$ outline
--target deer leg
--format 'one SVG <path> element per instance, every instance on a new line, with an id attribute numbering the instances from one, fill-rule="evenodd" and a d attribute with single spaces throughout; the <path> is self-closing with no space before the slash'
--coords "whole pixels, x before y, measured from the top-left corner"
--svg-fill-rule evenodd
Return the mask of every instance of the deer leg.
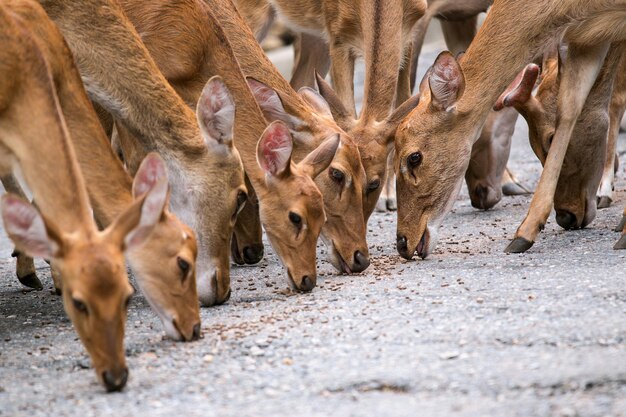
<path id="1" fill-rule="evenodd" d="M 12 256 L 16 258 L 16 274 L 19 281 L 22 285 L 38 290 L 43 290 L 43 285 L 37 276 L 33 258 L 32 258 L 21 252 L 14 250 Z M 12 174 L 1 178 L 1 181 L 6 191 L 18 195 L 24 199 L 28 199 L 16 178 Z"/>
<path id="2" fill-rule="evenodd" d="M 538 234 L 543 228 L 552 208 L 554 196 L 562 165 L 572 133 L 587 97 L 599 73 L 608 50 L 609 44 L 606 43 L 590 47 L 580 47 L 574 44 L 569 45 L 569 54 L 559 89 L 557 115 L 558 122 L 555 133 L 537 189 L 533 197 L 527 216 L 518 229 L 513 240 L 504 251 L 511 253 L 519 253 L 524 252 L 532 246 Z"/>
<path id="3" fill-rule="evenodd" d="M 612 202 L 612 195 L 614 188 L 615 173 L 617 172 L 619 161 L 617 154 L 617 140 L 619 135 L 620 123 L 626 109 L 626 75 L 619 72 L 616 76 L 614 87 L 609 108 L 610 123 L 607 141 L 607 153 L 601 183 L 597 194 L 598 198 L 598 209 L 609 207 Z M 622 64 L 619 69 L 623 68 Z M 622 62 L 626 62 L 623 58 Z"/>
<path id="4" fill-rule="evenodd" d="M 339 46 L 331 45 L 330 50 L 331 63 L 330 67 L 330 71 L 333 87 L 339 98 L 346 108 L 351 112 L 353 117 L 356 118 L 356 110 L 354 94 L 354 57 L 348 48 Z"/>
<path id="5" fill-rule="evenodd" d="M 294 67 L 290 83 L 294 90 L 298 91 L 301 87 L 315 87 L 315 72 L 319 73 L 323 77 L 327 76 L 330 66 L 330 53 L 327 43 L 321 38 L 305 33 L 299 33 L 294 44 Z"/>
<path id="6" fill-rule="evenodd" d="M 392 150 L 389 154 L 387 162 L 387 175 L 378 201 L 376 207 L 376 211 L 379 212 L 393 211 L 397 210 L 396 187 L 394 168 L 394 164 L 395 150 Z"/>

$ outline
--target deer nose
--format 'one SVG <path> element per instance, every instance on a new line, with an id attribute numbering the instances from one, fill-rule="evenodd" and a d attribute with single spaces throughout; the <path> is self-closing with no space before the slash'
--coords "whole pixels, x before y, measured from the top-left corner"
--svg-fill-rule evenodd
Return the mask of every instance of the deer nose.
<path id="1" fill-rule="evenodd" d="M 219 276 L 218 277 L 219 272 L 217 270 L 213 275 L 212 280 L 212 284 L 215 289 L 216 292 L 216 296 L 215 305 L 220 305 L 226 303 L 229 299 L 231 295 L 231 290 L 229 286 L 227 293 L 222 297 L 220 297 L 219 290 L 218 282 Z"/>
<path id="2" fill-rule="evenodd" d="M 104 371 L 102 376 L 107 392 L 121 391 L 124 387 L 127 381 L 128 375 L 128 368 L 124 368 L 115 372 L 110 370 Z"/>
<path id="3" fill-rule="evenodd" d="M 255 264 L 261 261 L 263 257 L 264 253 L 264 248 L 262 244 L 252 244 L 254 245 L 246 246 L 243 250 L 243 257 L 246 264 Z"/>
<path id="4" fill-rule="evenodd" d="M 398 234 L 397 237 L 397 250 L 400 255 L 404 258 L 408 260 L 411 260 L 413 256 L 413 253 L 410 253 L 408 249 L 408 245 L 406 237 L 402 235 Z"/>
<path id="5" fill-rule="evenodd" d="M 199 339 L 201 334 L 201 325 L 202 324 L 198 323 L 194 325 L 193 330 L 191 341 L 195 341 Z"/>
<path id="6" fill-rule="evenodd" d="M 312 291 L 316 284 L 315 279 L 305 275 L 302 279 L 301 284 L 299 288 L 300 291 L 304 292 L 308 292 Z"/>
<path id="7" fill-rule="evenodd" d="M 479 185 L 474 190 L 474 194 L 471 199 L 472 206 L 478 209 L 487 210 L 493 207 L 499 200 L 496 193 L 490 187 Z"/>
<path id="8" fill-rule="evenodd" d="M 370 266 L 370 261 L 368 257 L 364 255 L 361 251 L 356 251 L 354 254 L 354 264 L 351 268 L 353 272 L 361 272 L 368 268 L 369 264 Z"/>
<path id="9" fill-rule="evenodd" d="M 577 220 L 576 216 L 572 213 L 566 210 L 558 210 L 556 213 L 556 221 L 563 229 L 567 230 L 572 229 L 577 227 Z"/>

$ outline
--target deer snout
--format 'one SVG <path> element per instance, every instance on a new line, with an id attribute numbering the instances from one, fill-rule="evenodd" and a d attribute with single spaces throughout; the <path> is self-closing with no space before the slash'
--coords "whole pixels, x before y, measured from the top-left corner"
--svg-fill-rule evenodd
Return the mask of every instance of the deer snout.
<path id="1" fill-rule="evenodd" d="M 311 292 L 316 285 L 316 275 L 305 275 L 301 276 L 300 280 L 296 281 L 293 277 L 292 273 L 288 269 L 287 273 L 291 287 L 297 291 L 302 292 Z"/>
<path id="2" fill-rule="evenodd" d="M 212 278 L 212 285 L 215 290 L 216 295 L 215 304 L 220 305 L 226 303 L 230 299 L 231 293 L 230 285 L 226 286 L 224 283 L 224 278 L 220 274 L 220 270 L 216 270 Z M 229 279 L 228 282 L 229 285 Z"/>
<path id="3" fill-rule="evenodd" d="M 353 265 L 351 269 L 354 272 L 358 273 L 363 271 L 369 267 L 370 263 L 369 257 L 364 254 L 360 251 L 356 251 L 354 254 L 354 261 Z"/>
<path id="4" fill-rule="evenodd" d="M 413 258 L 414 251 L 410 251 L 408 248 L 408 243 L 407 239 L 404 235 L 398 234 L 397 237 L 397 250 L 400 255 L 401 256 L 405 259 L 410 260 Z"/>
<path id="5" fill-rule="evenodd" d="M 493 207 L 499 202 L 501 198 L 501 194 L 496 191 L 493 187 L 489 186 L 478 185 L 470 194 L 471 203 L 473 207 L 478 209 L 487 210 Z"/>
<path id="6" fill-rule="evenodd" d="M 577 228 L 578 224 L 577 223 L 577 219 L 576 215 L 566 210 L 556 210 L 556 220 L 559 225 L 566 230 Z"/>
<path id="7" fill-rule="evenodd" d="M 102 374 L 102 379 L 106 388 L 107 392 L 114 392 L 122 390 L 126 384 L 128 377 L 129 372 L 127 367 L 122 367 L 124 368 L 120 368 L 104 371 Z"/>
<path id="8" fill-rule="evenodd" d="M 253 244 L 243 248 L 243 258 L 246 264 L 255 264 L 261 261 L 263 257 L 264 253 L 264 248 L 262 244 Z"/>

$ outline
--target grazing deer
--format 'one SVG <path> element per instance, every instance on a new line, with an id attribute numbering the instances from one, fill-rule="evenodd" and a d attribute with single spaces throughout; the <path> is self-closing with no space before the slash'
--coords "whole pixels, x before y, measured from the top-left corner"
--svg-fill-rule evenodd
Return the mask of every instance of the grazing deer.
<path id="1" fill-rule="evenodd" d="M 614 48 L 610 53 L 592 88 L 589 93 L 573 131 L 571 140 L 564 158 L 554 196 L 554 205 L 557 223 L 566 230 L 584 228 L 596 217 L 596 195 L 606 159 L 607 135 L 609 124 L 609 106 L 615 77 L 616 63 L 622 51 Z M 538 67 L 534 64 L 528 65 L 521 74 L 501 96 L 496 103 L 495 109 L 514 106 L 526 120 L 529 126 L 529 138 L 531 147 L 544 166 L 556 128 L 557 102 L 561 76 L 559 72 L 560 65 L 555 54 L 544 58 L 542 79 L 535 96 L 531 94 L 539 73 Z M 611 171 L 615 157 L 614 150 L 611 154 Z"/>
<path id="2" fill-rule="evenodd" d="M 485 210 L 493 207 L 500 201 L 503 195 L 514 195 L 527 194 L 528 190 L 518 183 L 506 167 L 510 153 L 511 141 L 517 119 L 517 111 L 510 109 L 489 115 L 478 139 L 472 147 L 472 152 L 465 178 L 472 206 L 476 208 Z M 419 20 L 414 31 L 411 73 L 412 89 L 415 83 L 419 57 L 428 26 L 434 17 L 439 20 L 446 44 L 451 53 L 456 55 L 466 51 L 476 34 L 478 20 L 477 16 L 491 6 L 494 0 L 429 0 L 425 15 Z"/>
<path id="3" fill-rule="evenodd" d="M 19 250 L 29 255 L 48 259 L 61 274 L 65 309 L 91 358 L 98 377 L 109 391 L 121 390 L 127 381 L 128 371 L 125 361 L 123 343 L 127 304 L 133 292 L 126 273 L 123 254 L 141 245 L 149 235 L 162 214 L 167 198 L 167 183 L 161 180 L 120 214 L 105 231 L 98 231 L 91 214 L 85 186 L 70 139 L 55 86 L 70 89 L 75 85 L 61 77 L 55 80 L 46 59 L 46 46 L 31 29 L 29 20 L 21 19 L 22 13 L 33 13 L 41 19 L 36 25 L 47 26 L 46 17 L 37 4 L 24 1 L 11 3 L 18 13 L 7 7 L 7 1 L 0 6 L 0 34 L 3 46 L 0 50 L 0 125 L 2 145 L 1 174 L 6 177 L 15 167 L 20 170 L 31 190 L 42 215 L 26 201 L 10 194 L 3 197 L 1 208 L 5 230 Z M 66 54 L 65 50 L 51 50 L 55 54 Z"/>
<path id="4" fill-rule="evenodd" d="M 196 268 L 199 299 L 204 306 L 225 303 L 230 296 L 230 240 L 237 213 L 245 201 L 246 191 L 241 160 L 232 140 L 232 127 L 228 121 L 234 110 L 224 91 L 218 88 L 214 100 L 223 107 L 203 106 L 208 112 L 196 115 L 167 83 L 118 3 L 112 0 L 40 0 L 46 11 L 61 30 L 73 53 L 86 89 L 91 99 L 113 116 L 117 123 L 138 139 L 144 152 L 157 151 L 166 163 L 171 185 L 171 206 L 174 213 L 194 230 L 198 239 L 198 256 Z M 196 117 L 200 119 L 209 117 L 211 111 L 225 123 L 214 123 L 211 129 L 199 128 Z"/>
<path id="5" fill-rule="evenodd" d="M 551 39 L 564 37 L 570 44 L 568 64 L 561 79 L 557 117 L 559 122 L 538 187 L 534 195 L 529 214 L 517 233 L 514 242 L 506 249 L 511 252 L 523 252 L 530 247 L 550 212 L 562 162 L 569 139 L 587 95 L 594 82 L 606 55 L 609 42 L 620 40 L 626 31 L 626 3 L 617 0 L 596 2 L 578 0 L 558 1 L 542 0 L 526 5 L 521 11 L 516 1 L 496 0 L 485 21 L 460 64 L 450 53 L 444 52 L 437 59 L 428 78 L 428 87 L 422 96 L 419 105 L 402 123 L 396 135 L 396 157 L 395 166 L 399 196 L 397 239 L 398 252 L 409 260 L 416 252 L 424 259 L 436 246 L 438 227 L 454 203 L 470 158 L 471 149 L 493 104 L 520 70 L 540 52 L 542 46 Z"/>
<path id="6" fill-rule="evenodd" d="M 187 103 L 196 99 L 198 85 L 213 74 L 222 74 L 237 98 L 237 117 L 241 114 L 243 105 L 251 112 L 258 112 L 258 107 L 239 69 L 232 60 L 226 61 L 218 57 L 212 58 L 216 49 L 224 49 L 224 55 L 238 57 L 243 71 L 250 65 L 257 68 L 250 76 L 262 75 L 261 80 L 284 91 L 290 88 L 266 57 L 246 27 L 230 0 L 209 4 L 209 8 L 217 13 L 215 17 L 210 13 L 205 12 L 203 3 L 194 0 L 177 2 L 176 15 L 167 6 L 171 1 L 147 3 L 127 0 L 121 3 L 130 20 L 142 35 L 142 39 L 169 81 Z M 341 272 L 360 272 L 369 265 L 368 250 L 365 238 L 365 226 L 361 211 L 352 208 L 361 206 L 363 187 L 362 167 L 356 146 L 347 138 L 341 138 L 341 143 L 328 170 L 328 175 L 318 175 L 315 180 L 323 195 L 327 220 L 321 231 L 331 247 L 331 261 Z M 302 96 L 280 92 L 292 104 L 289 115 L 282 109 L 282 117 L 268 117 L 268 121 L 281 120 L 288 125 L 294 138 L 294 161 L 301 161 L 331 136 L 344 135 L 328 115 L 312 107 Z M 258 218 L 246 205 L 236 227 L 231 243 L 234 257 L 248 263 L 258 261 L 256 248 L 262 248 L 259 234 L 255 233 Z M 179 41 L 185 48 L 172 44 L 154 20 L 156 16 L 159 22 L 167 19 L 170 28 L 184 27 L 188 37 Z M 242 121 L 236 140 L 254 151 L 259 133 Z M 275 210 L 276 218 L 268 220 L 274 223 L 286 221 L 282 210 Z M 279 106 L 281 101 L 273 90 L 263 87 L 264 94 L 272 95 Z M 221 25 L 228 39 L 228 43 L 220 41 L 221 32 Z M 171 66 L 177 62 L 176 71 Z M 183 63 L 188 63 L 189 68 L 185 68 Z M 306 91 L 309 96 L 316 94 Z M 296 188 L 292 193 L 299 194 Z M 257 241 L 250 239 L 258 236 Z M 243 134 L 247 139 L 243 143 Z"/>
<path id="7" fill-rule="evenodd" d="M 231 0 L 205 0 L 224 30 L 243 73 L 248 77 L 254 95 L 268 121 L 280 120 L 288 126 L 294 139 L 294 160 L 301 160 L 328 138 L 338 135 L 341 142 L 325 174 L 316 177 L 315 182 L 324 197 L 324 204 L 327 220 L 322 229 L 322 237 L 329 247 L 330 262 L 342 273 L 361 272 L 369 266 L 369 254 L 366 238 L 366 224 L 362 208 L 366 186 L 364 170 L 356 143 L 334 122 L 328 105 L 317 92 L 309 88 L 301 89 L 297 95 L 268 59 L 245 24 Z M 242 225 L 254 220 L 252 217 L 241 217 Z"/>
<path id="8" fill-rule="evenodd" d="M 41 9 L 21 0 L 8 0 L 8 4 L 21 18 L 37 36 L 57 87 L 57 95 L 86 185 L 97 223 L 102 227 L 107 228 L 120 213 L 159 181 L 167 178 L 166 168 L 162 159 L 156 154 L 150 154 L 144 160 L 135 177 L 135 184 L 113 153 L 96 115 L 93 111 L 70 52 L 56 26 L 48 20 Z M 200 333 L 200 319 L 197 297 L 195 270 L 195 263 L 197 248 L 194 233 L 165 207 L 152 233 L 143 245 L 127 253 L 129 262 L 136 274 L 137 282 L 151 305 L 162 321 L 167 334 L 175 340 L 193 340 L 198 338 Z M 6 190 L 24 195 L 21 189 L 12 181 Z M 33 260 L 25 261 L 34 273 Z"/>
<path id="9" fill-rule="evenodd" d="M 315 252 L 320 230 L 325 221 L 323 201 L 313 179 L 328 167 L 334 156 L 339 143 L 337 134 L 324 137 L 325 141 L 297 164 L 291 162 L 294 147 L 291 135 L 284 124 L 276 122 L 268 126 L 253 97 L 242 73 L 224 32 L 207 6 L 195 0 L 177 2 L 177 13 L 167 13 L 168 2 L 147 5 L 143 2 L 126 1 L 122 3 L 127 14 L 142 35 L 143 40 L 157 61 L 163 63 L 164 71 L 186 102 L 191 101 L 197 92 L 197 85 L 213 74 L 220 74 L 232 92 L 237 108 L 234 140 L 241 154 L 247 175 L 259 200 L 262 221 L 270 241 L 286 268 L 290 285 L 298 290 L 309 291 L 315 286 L 316 280 Z M 168 27 L 178 29 L 179 37 L 174 45 L 159 29 L 164 19 L 168 22 Z M 168 65 L 178 65 L 175 73 Z M 181 43 L 190 48 L 180 48 Z M 159 20 L 154 20 L 151 16 L 157 16 Z M 178 74 L 188 74 L 184 78 Z"/>
<path id="10" fill-rule="evenodd" d="M 258 16 L 265 16 L 270 20 L 275 12 L 285 19 L 288 25 L 300 32 L 309 32 L 330 39 L 330 70 L 335 92 L 322 79 L 317 80 L 320 92 L 327 102 L 338 125 L 352 137 L 358 145 L 366 176 L 367 184 L 364 200 L 364 214 L 366 223 L 374 209 L 385 184 L 387 161 L 394 133 L 399 122 L 417 102 L 409 99 L 410 94 L 408 65 L 403 65 L 410 50 L 410 31 L 425 9 L 425 1 L 371 1 L 354 3 L 342 2 L 291 2 L 270 0 L 264 4 L 267 8 L 260 8 L 258 0 L 238 0 L 237 5 L 256 33 L 261 36 Z M 366 62 L 365 100 L 360 117 L 356 117 L 353 86 L 354 58 L 362 54 Z M 299 64 L 303 65 L 306 56 L 306 63 L 310 65 L 317 62 L 306 49 L 299 50 Z M 303 35 L 299 42 L 307 42 L 307 46 L 315 45 L 315 40 L 309 35 Z M 314 72 L 312 67 L 301 70 L 302 74 Z M 394 105 L 403 103 L 396 111 L 392 112 Z M 313 49 L 323 54 L 323 48 Z M 312 77 L 303 76 L 309 83 Z M 394 208 L 391 200 L 389 208 Z M 300 82 L 291 82 L 294 86 Z"/>

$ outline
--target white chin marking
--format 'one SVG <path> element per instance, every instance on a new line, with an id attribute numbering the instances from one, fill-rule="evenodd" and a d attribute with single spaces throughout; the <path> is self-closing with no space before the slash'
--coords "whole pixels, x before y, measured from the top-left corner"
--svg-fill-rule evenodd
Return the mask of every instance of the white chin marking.
<path id="1" fill-rule="evenodd" d="M 216 300 L 215 289 L 212 285 L 211 281 L 214 274 L 212 270 L 211 272 L 207 273 L 198 274 L 197 285 L 198 296 L 200 301 L 203 306 L 210 306 L 214 305 Z"/>

